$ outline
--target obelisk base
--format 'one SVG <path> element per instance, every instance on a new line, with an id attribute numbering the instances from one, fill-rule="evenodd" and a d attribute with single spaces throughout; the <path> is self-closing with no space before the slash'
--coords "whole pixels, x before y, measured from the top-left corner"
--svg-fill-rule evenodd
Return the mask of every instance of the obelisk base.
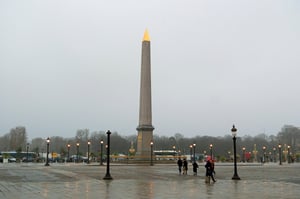
<path id="1" fill-rule="evenodd" d="M 151 141 L 153 141 L 153 133 L 154 127 L 152 126 L 148 126 L 148 125 L 146 126 L 139 126 L 137 129 L 138 133 L 137 144 L 137 148 L 136 159 L 145 160 L 151 160 Z"/>

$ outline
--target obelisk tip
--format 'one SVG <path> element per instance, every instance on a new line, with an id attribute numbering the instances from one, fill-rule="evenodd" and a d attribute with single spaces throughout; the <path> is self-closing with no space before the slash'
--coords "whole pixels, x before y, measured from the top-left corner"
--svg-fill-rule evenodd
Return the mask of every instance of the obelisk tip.
<path id="1" fill-rule="evenodd" d="M 143 41 L 150 41 L 150 38 L 147 28 L 144 33 L 144 36 Z"/>

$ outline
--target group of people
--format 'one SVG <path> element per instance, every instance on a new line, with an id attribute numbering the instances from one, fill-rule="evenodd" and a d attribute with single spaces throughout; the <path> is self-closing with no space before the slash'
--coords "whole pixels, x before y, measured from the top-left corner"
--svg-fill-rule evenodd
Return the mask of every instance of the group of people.
<path id="1" fill-rule="evenodd" d="M 187 175 L 188 165 L 188 163 L 186 159 L 184 158 L 182 161 L 181 158 L 179 158 L 177 162 L 178 167 L 180 176 L 182 172 L 183 175 Z"/>
<path id="2" fill-rule="evenodd" d="M 207 159 L 205 166 L 206 170 L 206 180 L 204 180 L 208 183 L 210 182 L 210 178 L 211 178 L 213 182 L 217 182 L 216 181 L 214 177 L 215 173 L 214 167 L 214 163 L 213 159 Z M 188 166 L 188 162 L 185 157 L 182 161 L 180 157 L 177 162 L 179 173 L 179 175 L 184 174 L 182 175 L 187 175 Z M 193 166 L 193 173 L 196 177 L 197 174 L 197 171 L 199 167 L 196 161 L 193 161 L 192 168 Z"/>

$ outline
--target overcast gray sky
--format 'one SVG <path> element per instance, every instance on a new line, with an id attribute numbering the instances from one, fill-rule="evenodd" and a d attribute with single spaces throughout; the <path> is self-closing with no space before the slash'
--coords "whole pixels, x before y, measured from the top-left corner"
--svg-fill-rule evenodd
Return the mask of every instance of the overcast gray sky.
<path id="1" fill-rule="evenodd" d="M 99 0 L 59 0 L 27 1 L 1 0 L 0 8 L 0 136 L 8 133 L 10 129 L 20 125 L 26 127 L 29 138 L 53 136 L 73 137 L 78 129 L 88 128 L 92 131 L 107 130 L 116 131 L 122 135 L 135 135 L 138 121 L 141 51 L 141 43 L 146 27 L 151 37 L 152 75 L 152 101 L 154 134 L 170 136 L 178 132 L 187 137 L 198 135 L 222 136 L 229 134 L 233 123 L 237 125 L 238 135 L 277 134 L 285 123 L 300 127 L 300 80 L 299 76 L 300 72 L 300 1 L 294 0 L 215 0 L 150 0 L 103 1 Z"/>

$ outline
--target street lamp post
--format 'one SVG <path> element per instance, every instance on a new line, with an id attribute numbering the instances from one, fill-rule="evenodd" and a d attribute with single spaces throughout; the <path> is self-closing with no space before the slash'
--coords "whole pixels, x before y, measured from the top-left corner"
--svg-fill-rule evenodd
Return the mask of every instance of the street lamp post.
<path id="1" fill-rule="evenodd" d="M 174 144 L 173 148 L 174 160 L 176 159 L 176 146 Z"/>
<path id="2" fill-rule="evenodd" d="M 263 163 L 267 162 L 266 161 L 266 148 L 267 147 L 263 146 Z"/>
<path id="3" fill-rule="evenodd" d="M 150 166 L 153 166 L 153 141 L 151 141 L 150 144 L 151 150 L 150 155 L 151 157 L 150 162 Z"/>
<path id="4" fill-rule="evenodd" d="M 278 146 L 279 158 L 279 165 L 282 165 L 282 160 L 281 147 L 282 147 L 280 143 Z"/>
<path id="5" fill-rule="evenodd" d="M 232 180 L 240 180 L 240 176 L 239 178 L 237 171 L 237 167 L 236 152 L 236 132 L 237 130 L 233 124 L 233 126 L 231 130 L 233 138 L 234 155 L 234 174 L 232 178 Z"/>
<path id="6" fill-rule="evenodd" d="M 67 161 L 71 160 L 70 159 L 70 146 L 72 145 L 68 144 L 67 145 L 68 152 Z"/>
<path id="7" fill-rule="evenodd" d="M 45 166 L 49 166 L 49 149 L 50 139 L 49 136 L 46 140 L 47 144 L 47 148 L 46 161 Z"/>
<path id="8" fill-rule="evenodd" d="M 196 144 L 194 142 L 193 147 L 193 159 L 195 163 L 196 161 L 195 150 Z"/>
<path id="9" fill-rule="evenodd" d="M 26 150 L 27 154 L 26 152 L 26 161 L 28 164 L 29 156 L 28 152 L 29 150 L 29 143 L 27 143 Z"/>
<path id="10" fill-rule="evenodd" d="M 102 139 L 100 142 L 101 146 L 100 157 L 100 165 L 103 165 L 103 145 L 104 141 Z"/>
<path id="11" fill-rule="evenodd" d="M 243 152 L 243 162 L 246 162 L 245 152 L 246 148 L 244 147 L 242 148 Z"/>
<path id="12" fill-rule="evenodd" d="M 107 134 L 107 159 L 106 157 L 107 161 L 106 174 L 104 178 L 102 179 L 107 180 L 111 180 L 113 179 L 110 174 L 110 138 L 111 132 L 108 130 L 106 134 Z"/>
<path id="13" fill-rule="evenodd" d="M 90 145 L 91 143 L 88 139 L 87 145 L 88 143 L 88 155 L 87 153 L 88 157 L 87 164 L 91 163 L 90 162 L 89 159 L 90 161 Z"/>
<path id="14" fill-rule="evenodd" d="M 191 163 L 192 161 L 192 151 L 193 145 L 190 145 L 190 151 Z"/>
<path id="15" fill-rule="evenodd" d="M 288 144 L 287 149 L 288 147 L 288 152 L 287 157 L 289 165 L 291 163 L 290 152 L 290 146 Z"/>
<path id="16" fill-rule="evenodd" d="M 230 159 L 228 159 L 231 163 L 231 151 L 228 151 L 228 158 Z"/>
<path id="17" fill-rule="evenodd" d="M 78 164 L 79 160 L 79 145 L 80 145 L 78 141 L 76 145 L 77 147 L 77 159 L 76 157 L 77 161 L 76 161 Z"/>
<path id="18" fill-rule="evenodd" d="M 212 147 L 213 149 L 213 144 L 211 144 L 209 145 L 210 149 L 210 154 L 212 160 L 213 158 L 213 154 Z"/>

